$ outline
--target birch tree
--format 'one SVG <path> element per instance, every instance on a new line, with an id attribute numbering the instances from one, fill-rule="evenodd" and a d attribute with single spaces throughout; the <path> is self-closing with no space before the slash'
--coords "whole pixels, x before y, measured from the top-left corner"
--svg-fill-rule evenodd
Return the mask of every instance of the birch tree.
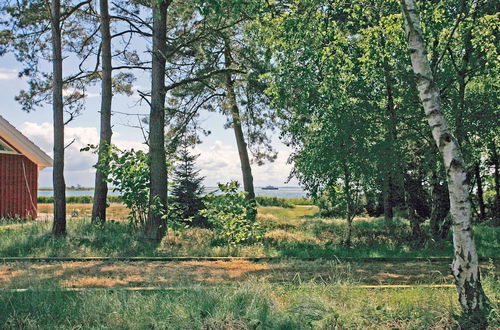
<path id="1" fill-rule="evenodd" d="M 485 312 L 488 306 L 487 299 L 481 286 L 480 273 L 477 254 L 472 231 L 472 221 L 469 191 L 467 180 L 467 171 L 459 144 L 451 131 L 441 108 L 440 91 L 434 80 L 421 28 L 420 18 L 414 0 L 402 0 L 401 4 L 410 57 L 415 76 L 420 99 L 422 103 L 428 123 L 431 128 L 433 138 L 441 153 L 447 176 L 450 201 L 450 209 L 453 225 L 454 259 L 452 269 L 456 284 L 460 303 L 468 326 L 477 326 L 485 322 Z"/>

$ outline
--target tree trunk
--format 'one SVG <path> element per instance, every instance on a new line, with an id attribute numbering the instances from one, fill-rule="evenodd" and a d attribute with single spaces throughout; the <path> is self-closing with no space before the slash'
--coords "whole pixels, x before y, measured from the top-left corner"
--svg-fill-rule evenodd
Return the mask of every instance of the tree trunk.
<path id="1" fill-rule="evenodd" d="M 167 12 L 169 3 L 165 0 L 151 0 L 153 11 L 153 32 L 151 98 L 149 125 L 150 182 L 150 201 L 148 217 L 145 226 L 145 238 L 153 240 L 161 240 L 165 232 L 162 216 L 167 208 L 167 176 L 165 142 L 165 68 L 166 61 L 165 57 L 167 42 L 166 32 L 167 16 Z"/>
<path id="2" fill-rule="evenodd" d="M 393 219 L 393 214 L 392 193 L 391 195 L 392 187 L 391 181 L 390 171 L 385 171 L 385 176 L 383 179 L 383 203 L 384 217 L 385 221 L 392 221 Z"/>
<path id="3" fill-rule="evenodd" d="M 447 237 L 449 228 L 448 218 L 449 210 L 450 212 L 449 192 L 446 185 L 440 183 L 439 177 L 435 171 L 433 171 L 432 178 L 431 186 L 432 191 L 431 196 L 432 202 L 430 220 L 430 225 L 432 234 L 434 239 L 439 239 Z"/>
<path id="4" fill-rule="evenodd" d="M 423 237 L 420 225 L 426 218 L 430 216 L 431 212 L 430 208 L 428 206 L 428 199 L 422 182 L 423 180 L 420 175 L 416 174 L 413 175 L 405 174 L 405 190 L 407 195 L 406 199 L 407 203 L 408 217 L 409 218 L 412 230 L 412 240 L 421 241 Z"/>
<path id="5" fill-rule="evenodd" d="M 479 209 L 479 220 L 483 221 L 486 217 L 486 210 L 484 201 L 482 183 L 482 179 L 480 169 L 480 164 L 481 163 L 477 162 L 474 169 L 476 181 L 477 189 L 477 194 Z"/>
<path id="6" fill-rule="evenodd" d="M 384 200 L 384 214 L 386 219 L 392 219 L 393 215 L 393 209 L 396 205 L 400 207 L 404 205 L 404 186 L 401 173 L 400 159 L 396 144 L 397 138 L 396 118 L 393 88 L 393 78 L 391 75 L 391 70 L 386 57 L 383 61 L 384 80 L 387 100 L 385 124 L 386 128 L 385 141 L 387 145 L 385 166 L 387 173 L 386 177 L 387 201 Z M 385 212 L 385 205 L 391 209 Z M 385 47 L 385 41 L 382 46 Z"/>
<path id="7" fill-rule="evenodd" d="M 344 236 L 342 244 L 345 246 L 350 246 L 352 239 L 352 222 L 355 215 L 354 208 L 352 203 L 353 199 L 352 193 L 350 187 L 350 175 L 348 170 L 344 168 L 344 195 L 346 206 L 346 215 L 347 227 Z"/>
<path id="8" fill-rule="evenodd" d="M 401 0 L 402 8 L 409 51 L 412 65 L 415 76 L 420 99 L 423 105 L 426 117 L 431 128 L 433 137 L 442 155 L 446 171 L 450 198 L 450 208 L 453 224 L 454 258 L 452 269 L 464 317 L 469 327 L 476 326 L 483 326 L 486 321 L 486 311 L 489 306 L 481 285 L 478 258 L 472 232 L 471 209 L 466 169 L 460 147 L 452 133 L 442 112 L 440 100 L 440 91 L 435 83 L 428 58 L 424 40 L 421 30 L 419 15 L 416 8 L 414 0 Z"/>
<path id="9" fill-rule="evenodd" d="M 111 122 L 112 90 L 112 59 L 110 25 L 110 19 L 108 5 L 108 0 L 100 0 L 100 14 L 101 50 L 102 73 L 101 90 L 100 134 L 100 138 L 98 154 L 98 165 L 106 161 L 110 146 L 112 133 Z M 97 169 L 95 179 L 95 188 L 92 213 L 91 219 L 93 223 L 106 221 L 106 215 L 107 197 L 108 189 L 106 181 L 107 177 L 101 170 Z"/>
<path id="10" fill-rule="evenodd" d="M 493 143 L 492 150 L 492 155 L 494 167 L 494 171 L 495 191 L 495 198 L 494 213 L 494 217 L 500 217 L 500 183 L 499 162 L 499 156 L 497 152 L 496 146 Z"/>
<path id="11" fill-rule="evenodd" d="M 61 27 L 60 0 L 51 0 L 51 18 L 52 40 L 52 59 L 53 71 L 52 94 L 53 119 L 54 137 L 54 156 L 53 177 L 54 199 L 54 218 L 52 232 L 54 236 L 66 235 L 66 207 L 65 190 L 64 167 L 64 118 L 63 91 L 62 44 Z"/>
<path id="12" fill-rule="evenodd" d="M 253 177 L 247 148 L 241 122 L 234 86 L 234 82 L 230 72 L 225 72 L 225 87 L 227 94 L 227 100 L 231 117 L 232 117 L 233 127 L 237 144 L 242 172 L 244 189 L 247 194 L 247 198 L 250 200 L 255 201 L 255 195 L 253 181 Z M 230 42 L 226 38 L 225 43 L 225 48 L 224 52 L 225 56 L 225 68 L 230 69 L 232 64 Z"/>

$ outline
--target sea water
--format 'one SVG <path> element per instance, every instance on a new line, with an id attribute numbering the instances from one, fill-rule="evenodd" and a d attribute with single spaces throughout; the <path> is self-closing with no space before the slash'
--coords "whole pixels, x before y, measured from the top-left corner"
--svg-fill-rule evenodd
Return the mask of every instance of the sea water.
<path id="1" fill-rule="evenodd" d="M 278 187 L 278 190 L 263 190 L 262 187 L 255 187 L 255 192 L 257 196 L 266 196 L 286 198 L 298 198 L 307 197 L 307 192 L 300 187 L 294 186 L 288 186 L 286 187 Z M 95 191 L 91 190 L 66 190 L 66 196 L 76 196 L 93 195 Z M 38 190 L 38 196 L 53 196 L 53 190 Z M 218 187 L 205 187 L 205 192 L 208 193 L 214 192 L 216 195 L 218 192 Z M 108 195 L 120 195 L 120 193 L 109 189 Z"/>

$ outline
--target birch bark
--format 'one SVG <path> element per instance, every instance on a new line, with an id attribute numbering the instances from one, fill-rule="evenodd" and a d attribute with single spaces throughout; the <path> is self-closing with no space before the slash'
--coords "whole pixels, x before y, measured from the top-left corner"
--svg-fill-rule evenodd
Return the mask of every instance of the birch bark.
<path id="1" fill-rule="evenodd" d="M 420 20 L 414 0 L 401 0 L 402 9 L 409 52 L 419 94 L 428 123 L 432 130 L 433 137 L 442 155 L 446 172 L 450 199 L 450 211 L 453 223 L 454 260 L 452 266 L 453 273 L 463 314 L 469 324 L 484 324 L 485 320 L 484 313 L 488 304 L 481 285 L 478 259 L 473 236 L 471 218 L 471 208 L 467 178 L 467 173 L 460 147 L 452 133 L 442 112 L 440 100 L 440 91 L 436 85 L 427 55 L 425 44 L 420 24 Z"/>

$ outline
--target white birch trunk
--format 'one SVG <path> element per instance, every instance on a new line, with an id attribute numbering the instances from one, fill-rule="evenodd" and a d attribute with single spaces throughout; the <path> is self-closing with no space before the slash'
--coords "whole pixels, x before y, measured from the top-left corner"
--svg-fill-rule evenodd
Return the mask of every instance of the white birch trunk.
<path id="1" fill-rule="evenodd" d="M 447 176 L 450 200 L 450 209 L 453 225 L 454 258 L 452 269 L 464 317 L 470 322 L 484 322 L 484 311 L 488 304 L 481 285 L 478 258 L 473 237 L 471 218 L 471 209 L 466 171 L 463 157 L 458 142 L 452 134 L 441 108 L 439 88 L 435 84 L 429 61 L 420 25 L 420 20 L 414 0 L 401 0 L 407 40 L 413 70 L 416 76 L 416 81 L 420 99 L 423 105 L 426 117 L 431 128 L 433 137 L 442 155 Z"/>

